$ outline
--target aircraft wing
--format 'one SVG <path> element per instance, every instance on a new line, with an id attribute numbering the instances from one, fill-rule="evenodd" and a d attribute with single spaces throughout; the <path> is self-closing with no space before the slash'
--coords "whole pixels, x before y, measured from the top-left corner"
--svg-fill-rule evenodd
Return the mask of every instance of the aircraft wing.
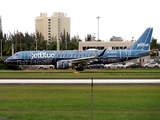
<path id="1" fill-rule="evenodd" d="M 83 57 L 84 58 L 70 59 L 70 60 L 64 60 L 64 61 L 67 61 L 70 62 L 71 64 L 77 64 L 77 63 L 86 64 L 89 63 L 89 62 L 94 61 L 98 58 L 100 57 L 103 56 L 104 53 L 105 53 L 106 49 L 103 50 L 103 52 L 97 56 L 91 56 L 91 57 Z M 63 61 L 63 60 L 62 61 Z"/>
<path id="2" fill-rule="evenodd" d="M 82 58 L 74 59 L 69 60 L 71 64 L 81 63 L 82 64 L 86 64 L 92 61 L 97 59 L 99 57 L 94 56 L 92 57 L 86 57 Z"/>

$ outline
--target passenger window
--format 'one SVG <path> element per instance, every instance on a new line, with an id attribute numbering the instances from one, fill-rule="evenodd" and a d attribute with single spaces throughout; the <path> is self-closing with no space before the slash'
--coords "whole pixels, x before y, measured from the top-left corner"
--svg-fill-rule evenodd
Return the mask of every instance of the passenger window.
<path id="1" fill-rule="evenodd" d="M 77 59 L 78 58 L 78 54 L 76 54 Z"/>
<path id="2" fill-rule="evenodd" d="M 14 56 L 18 56 L 17 52 L 15 55 L 14 53 Z"/>

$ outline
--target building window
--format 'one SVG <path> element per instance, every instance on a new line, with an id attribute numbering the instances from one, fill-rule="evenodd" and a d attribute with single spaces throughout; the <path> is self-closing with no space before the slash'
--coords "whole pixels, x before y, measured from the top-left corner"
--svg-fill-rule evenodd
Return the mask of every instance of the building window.
<path id="1" fill-rule="evenodd" d="M 103 47 L 97 47 L 98 50 L 103 50 L 105 48 Z"/>
<path id="2" fill-rule="evenodd" d="M 119 50 L 119 47 L 116 47 L 116 50 Z"/>
<path id="3" fill-rule="evenodd" d="M 84 47 L 83 46 L 83 50 L 86 50 L 88 48 Z"/>
<path id="4" fill-rule="evenodd" d="M 123 49 L 123 47 L 120 47 L 120 49 Z"/>
<path id="5" fill-rule="evenodd" d="M 139 62 L 141 62 L 141 59 L 139 59 Z"/>

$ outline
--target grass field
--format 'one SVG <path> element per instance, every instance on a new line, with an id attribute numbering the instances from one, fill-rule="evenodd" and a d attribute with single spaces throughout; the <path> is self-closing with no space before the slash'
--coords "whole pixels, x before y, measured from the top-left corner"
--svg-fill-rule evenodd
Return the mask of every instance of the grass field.
<path id="1" fill-rule="evenodd" d="M 113 120 L 117 119 L 123 120 L 121 119 L 128 120 L 160 120 L 160 89 L 159 85 L 117 85 L 93 86 L 93 90 L 90 85 L 81 86 L 83 85 L 73 85 L 75 86 L 69 85 L 31 85 L 1 85 L 0 88 L 0 119 L 9 120 L 53 120 L 88 120 L 92 118 L 95 120 Z"/>
<path id="2" fill-rule="evenodd" d="M 135 69 L 99 69 L 85 70 L 81 72 L 78 72 L 74 70 L 29 70 L 19 71 L 5 70 L 1 70 L 0 73 L 0 78 L 160 78 L 160 69 L 158 68 L 148 68 L 150 69 L 142 68 L 139 68 Z"/>

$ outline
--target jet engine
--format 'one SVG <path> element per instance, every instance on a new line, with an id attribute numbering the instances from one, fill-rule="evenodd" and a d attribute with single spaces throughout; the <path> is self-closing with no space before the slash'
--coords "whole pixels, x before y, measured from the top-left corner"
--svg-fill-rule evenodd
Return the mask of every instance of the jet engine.
<path id="1" fill-rule="evenodd" d="M 69 62 L 67 61 L 58 61 L 57 64 L 57 69 L 67 69 L 71 66 Z"/>

